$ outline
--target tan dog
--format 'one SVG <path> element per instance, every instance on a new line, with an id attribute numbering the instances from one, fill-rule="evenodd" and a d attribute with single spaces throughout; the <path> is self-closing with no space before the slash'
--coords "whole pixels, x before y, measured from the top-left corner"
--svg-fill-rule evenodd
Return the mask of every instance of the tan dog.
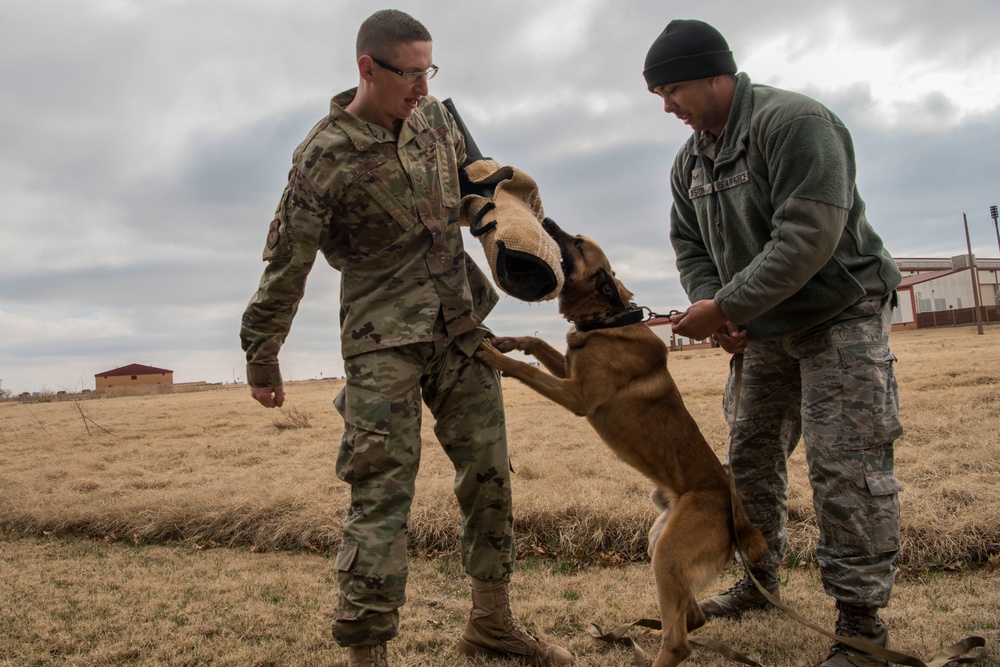
<path id="1" fill-rule="evenodd" d="M 620 458 L 656 483 L 653 502 L 670 504 L 650 530 L 650 549 L 662 624 L 661 646 L 653 667 L 674 667 L 691 653 L 686 634 L 706 622 L 694 598 L 733 558 L 735 537 L 750 563 L 756 563 L 767 551 L 766 541 L 748 519 L 741 504 L 737 502 L 734 526 L 728 475 L 687 410 L 667 368 L 667 349 L 662 340 L 641 321 L 641 311 L 628 307 L 633 295 L 617 280 L 603 251 L 590 238 L 568 235 L 547 218 L 544 228 L 560 245 L 565 283 L 559 297 L 559 312 L 576 325 L 567 334 L 568 349 L 565 356 L 536 337 L 498 337 L 484 341 L 475 356 L 506 375 L 514 377 L 574 413 L 586 417 L 595 430 Z M 550 373 L 502 354 L 517 349 L 534 356 Z"/>

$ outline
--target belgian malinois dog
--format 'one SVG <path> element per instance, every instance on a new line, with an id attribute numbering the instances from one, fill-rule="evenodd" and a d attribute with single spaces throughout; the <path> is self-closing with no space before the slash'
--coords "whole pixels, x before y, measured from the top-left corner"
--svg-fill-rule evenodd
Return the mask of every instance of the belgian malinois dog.
<path id="1" fill-rule="evenodd" d="M 636 315 L 631 293 L 617 280 L 605 254 L 592 239 L 568 234 L 547 218 L 543 226 L 561 248 L 564 283 L 558 301 L 560 313 L 571 322 L 565 356 L 537 337 L 495 337 L 483 341 L 475 357 L 586 419 L 617 456 L 655 482 L 654 500 L 669 505 L 649 533 L 650 549 L 662 624 L 661 645 L 653 667 L 673 667 L 690 655 L 687 633 L 706 622 L 695 597 L 733 558 L 737 538 L 746 559 L 755 564 L 768 550 L 762 534 L 751 524 L 738 498 L 733 509 L 727 473 L 691 417 L 667 368 L 667 350 L 663 341 Z M 515 350 L 534 356 L 549 372 L 503 354 Z"/>

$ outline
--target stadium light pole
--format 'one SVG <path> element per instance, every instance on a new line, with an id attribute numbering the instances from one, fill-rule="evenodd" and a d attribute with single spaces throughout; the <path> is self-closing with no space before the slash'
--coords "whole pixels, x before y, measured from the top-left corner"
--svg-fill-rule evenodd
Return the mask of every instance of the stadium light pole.
<path id="1" fill-rule="evenodd" d="M 998 226 L 998 206 L 993 204 L 990 208 L 990 214 L 993 220 L 997 237 L 998 246 L 998 250 L 1000 250 L 1000 226 Z"/>

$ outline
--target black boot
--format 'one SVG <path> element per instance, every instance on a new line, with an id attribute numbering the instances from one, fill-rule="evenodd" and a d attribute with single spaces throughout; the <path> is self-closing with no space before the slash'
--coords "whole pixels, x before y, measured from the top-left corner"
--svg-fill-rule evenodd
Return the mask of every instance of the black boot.
<path id="1" fill-rule="evenodd" d="M 858 606 L 838 601 L 837 606 L 839 612 L 835 631 L 839 636 L 857 638 L 883 648 L 887 646 L 887 630 L 875 607 Z M 845 645 L 837 641 L 831 648 L 826 660 L 820 667 L 888 667 L 886 661 Z"/>
<path id="2" fill-rule="evenodd" d="M 719 617 L 733 619 L 740 619 L 745 612 L 767 609 L 771 606 L 767 600 L 757 589 L 753 582 L 748 576 L 744 575 L 736 584 L 723 593 L 699 602 L 699 606 L 706 619 Z M 776 572 L 754 571 L 753 575 L 770 594 L 780 600 L 778 576 Z"/>

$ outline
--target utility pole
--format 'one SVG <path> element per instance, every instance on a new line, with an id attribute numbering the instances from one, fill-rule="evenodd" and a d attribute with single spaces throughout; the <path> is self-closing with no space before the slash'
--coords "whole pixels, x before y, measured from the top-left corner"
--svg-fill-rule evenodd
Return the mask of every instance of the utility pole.
<path id="1" fill-rule="evenodd" d="M 1000 250 L 1000 227 L 998 227 L 998 206 L 993 204 L 990 208 L 990 214 L 993 220 L 998 246 L 998 250 Z M 1000 289 L 997 285 L 997 275 L 995 270 L 994 273 L 994 278 L 995 282 L 994 291 L 995 298 L 999 307 L 1000 305 Z"/>
<path id="2" fill-rule="evenodd" d="M 968 255 L 968 261 L 972 277 L 973 285 L 973 293 L 975 305 L 975 319 L 977 326 L 978 335 L 984 335 L 981 312 L 980 284 L 979 283 L 978 269 L 976 265 L 975 258 L 972 253 L 966 213 L 963 213 L 963 218 L 967 243 Z"/>

